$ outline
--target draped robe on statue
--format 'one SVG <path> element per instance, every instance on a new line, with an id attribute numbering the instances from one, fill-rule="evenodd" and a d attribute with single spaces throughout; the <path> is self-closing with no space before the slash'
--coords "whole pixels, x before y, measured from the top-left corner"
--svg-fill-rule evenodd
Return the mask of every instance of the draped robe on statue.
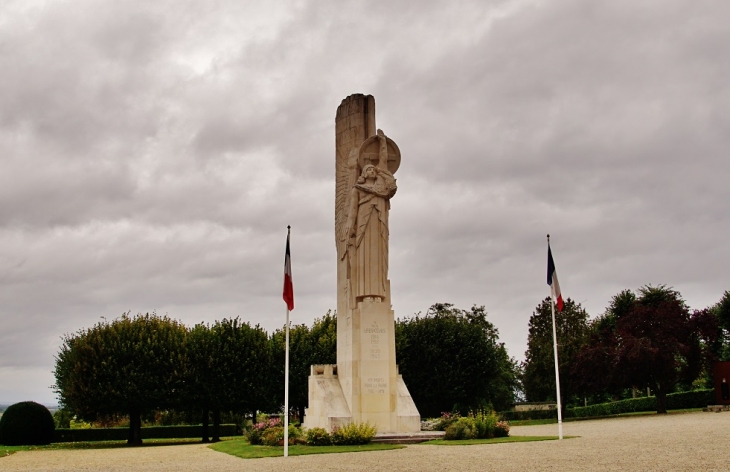
<path id="1" fill-rule="evenodd" d="M 351 198 L 351 206 L 352 224 L 356 225 L 354 247 L 356 254 L 354 258 L 354 265 L 351 277 L 352 290 L 356 300 L 361 301 L 370 297 L 377 301 L 381 301 L 387 299 L 388 253 L 388 241 L 389 237 L 388 216 L 390 205 L 389 201 L 396 189 L 394 177 L 387 171 L 378 169 L 378 175 L 374 182 L 367 182 L 356 184 L 353 188 Z"/>

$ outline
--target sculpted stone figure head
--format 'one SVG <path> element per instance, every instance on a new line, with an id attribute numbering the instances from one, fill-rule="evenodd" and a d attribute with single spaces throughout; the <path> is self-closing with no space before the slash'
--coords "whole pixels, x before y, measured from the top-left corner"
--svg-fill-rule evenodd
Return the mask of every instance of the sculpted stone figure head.
<path id="1" fill-rule="evenodd" d="M 376 178 L 377 176 L 376 168 L 373 164 L 368 164 L 363 168 L 360 176 L 358 177 L 357 182 L 359 184 L 364 184 L 367 178 Z"/>

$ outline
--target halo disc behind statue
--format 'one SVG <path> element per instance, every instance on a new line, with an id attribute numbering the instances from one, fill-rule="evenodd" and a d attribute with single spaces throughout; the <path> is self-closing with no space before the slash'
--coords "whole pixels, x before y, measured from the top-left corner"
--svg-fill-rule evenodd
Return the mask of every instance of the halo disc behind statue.
<path id="1" fill-rule="evenodd" d="M 360 147 L 358 161 L 359 168 L 363 169 L 365 165 L 371 164 L 377 166 L 379 162 L 379 155 L 380 143 L 377 135 L 374 135 L 364 141 Z M 400 165 L 401 159 L 400 150 L 395 142 L 386 136 L 386 141 L 388 153 L 388 160 L 387 167 L 391 174 L 395 174 Z"/>

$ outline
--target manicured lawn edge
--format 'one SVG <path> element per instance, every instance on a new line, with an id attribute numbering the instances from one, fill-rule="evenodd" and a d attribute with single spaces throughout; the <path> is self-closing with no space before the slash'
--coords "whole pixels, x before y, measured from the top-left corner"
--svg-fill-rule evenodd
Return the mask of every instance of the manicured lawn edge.
<path id="1" fill-rule="evenodd" d="M 213 450 L 245 459 L 251 459 L 267 457 L 283 457 L 283 446 L 276 447 L 268 446 L 251 445 L 245 440 L 237 440 L 213 444 L 209 446 Z M 316 454 L 322 454 L 371 451 L 400 449 L 406 447 L 402 445 L 375 443 L 364 445 L 340 446 L 317 446 L 295 445 L 289 446 L 289 456 Z"/>
<path id="2" fill-rule="evenodd" d="M 563 422 L 568 422 L 594 420 L 628 417 L 643 416 L 653 416 L 658 414 L 654 411 L 644 411 L 640 412 L 630 412 L 612 415 L 563 418 Z M 555 417 L 551 419 L 519 420 L 509 421 L 510 426 L 528 426 L 548 424 L 557 424 L 557 420 Z M 702 408 L 691 408 L 687 409 L 670 410 L 665 414 L 680 414 L 697 412 L 702 411 Z"/>
<path id="3" fill-rule="evenodd" d="M 53 443 L 49 445 L 37 446 L 10 446 L 0 445 L 0 458 L 7 456 L 19 451 L 38 451 L 51 450 L 74 449 L 106 449 L 130 447 L 126 443 L 126 441 L 116 440 L 114 441 L 92 441 Z M 200 444 L 202 440 L 193 438 L 177 438 L 169 439 L 145 439 L 143 445 L 134 447 L 147 447 L 177 445 L 181 445 Z M 227 437 L 221 438 L 223 442 L 237 439 L 240 440 L 240 437 Z"/>
<path id="4" fill-rule="evenodd" d="M 478 444 L 494 444 L 520 442 L 530 442 L 539 441 L 558 440 L 558 436 L 510 436 L 508 437 L 485 439 L 451 440 L 445 440 L 441 439 L 429 441 L 421 444 L 424 445 L 449 446 L 475 445 Z M 568 439 L 577 437 L 579 436 L 564 436 L 564 439 Z"/>

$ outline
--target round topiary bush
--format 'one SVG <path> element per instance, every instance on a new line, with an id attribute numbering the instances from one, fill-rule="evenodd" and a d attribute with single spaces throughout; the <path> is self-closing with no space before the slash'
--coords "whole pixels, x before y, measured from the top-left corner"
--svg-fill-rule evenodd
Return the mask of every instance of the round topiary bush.
<path id="1" fill-rule="evenodd" d="M 55 426 L 53 418 L 49 410 L 44 406 L 31 401 L 15 403 L 8 407 L 0 418 L 0 444 L 11 446 L 22 445 L 46 445 L 51 443 L 54 437 Z"/>

